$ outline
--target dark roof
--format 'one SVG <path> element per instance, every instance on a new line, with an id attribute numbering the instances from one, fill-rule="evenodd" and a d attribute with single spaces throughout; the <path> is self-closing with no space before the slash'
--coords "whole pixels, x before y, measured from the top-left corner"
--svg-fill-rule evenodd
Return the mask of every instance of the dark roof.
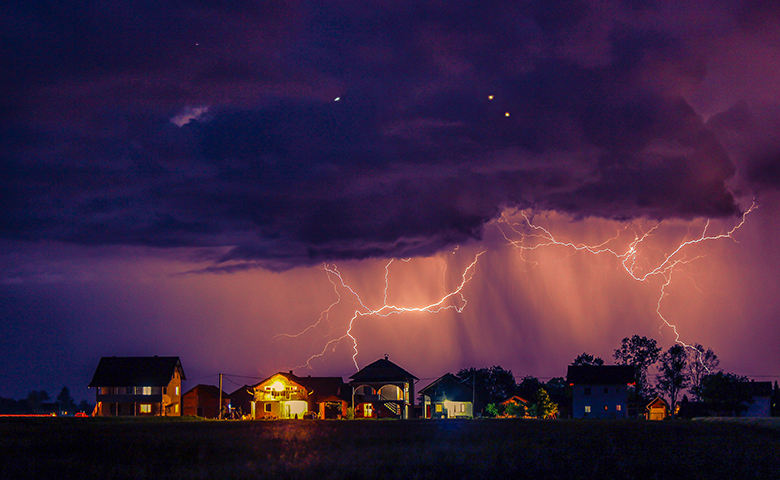
<path id="1" fill-rule="evenodd" d="M 291 372 L 278 372 L 266 378 L 252 386 L 251 388 L 256 389 L 260 385 L 267 382 L 274 377 L 279 376 L 283 376 L 289 381 L 297 383 L 303 386 L 305 386 L 299 382 L 302 380 Z"/>
<path id="2" fill-rule="evenodd" d="M 354 381 L 349 383 L 363 381 L 368 382 L 403 381 L 407 381 L 411 379 L 418 380 L 416 377 L 402 368 L 385 358 L 376 361 L 368 365 L 349 377 Z"/>
<path id="3" fill-rule="evenodd" d="M 765 382 L 760 382 L 750 381 L 748 382 L 740 382 L 738 388 L 742 389 L 754 397 L 771 397 L 772 391 L 772 382 L 767 381 Z"/>
<path id="4" fill-rule="evenodd" d="M 309 394 L 314 394 L 316 398 L 337 397 L 344 396 L 346 389 L 344 388 L 346 385 L 343 381 L 342 377 L 298 377 L 298 383 L 302 385 L 308 390 Z"/>
<path id="5" fill-rule="evenodd" d="M 472 387 L 451 373 L 447 373 L 419 391 L 419 395 L 426 395 L 432 398 L 444 397 L 448 400 L 455 401 L 472 401 L 473 397 Z"/>
<path id="6" fill-rule="evenodd" d="M 251 398 L 252 399 L 254 398 L 254 394 L 250 391 L 254 388 L 249 385 L 245 385 L 238 388 L 229 395 L 231 399 Z"/>
<path id="7" fill-rule="evenodd" d="M 137 386 L 168 386 L 176 370 L 178 370 L 182 379 L 186 379 L 179 357 L 102 357 L 88 387 Z"/>
<path id="8" fill-rule="evenodd" d="M 608 366 L 604 365 L 600 366 L 586 365 L 581 366 L 569 366 L 567 373 L 567 383 L 574 384 L 606 385 L 629 384 L 635 382 L 635 370 L 633 366 L 614 365 Z"/>
<path id="9" fill-rule="evenodd" d="M 220 391 L 218 387 L 211 385 L 202 384 L 198 384 L 184 393 L 184 397 L 190 393 L 198 389 L 203 392 L 207 393 L 215 398 L 219 398 L 220 394 Z M 228 394 L 222 391 L 222 398 L 226 399 L 230 398 Z"/>

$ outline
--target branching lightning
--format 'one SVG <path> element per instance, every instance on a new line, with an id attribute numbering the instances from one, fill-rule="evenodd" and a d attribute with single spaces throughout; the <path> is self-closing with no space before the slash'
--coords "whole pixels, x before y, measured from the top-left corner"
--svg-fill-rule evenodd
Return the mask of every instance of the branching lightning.
<path id="1" fill-rule="evenodd" d="M 463 293 L 463 289 L 473 276 L 475 267 L 480 257 L 486 251 L 480 251 L 473 260 L 464 270 L 461 276 L 461 281 L 457 287 L 437 300 L 426 305 L 413 307 L 388 304 L 387 293 L 389 286 L 389 269 L 394 260 L 390 260 L 385 266 L 383 304 L 378 308 L 372 308 L 366 305 L 359 294 L 349 285 L 345 281 L 337 266 L 328 264 L 322 266 L 337 292 L 338 298 L 321 315 L 317 323 L 310 326 L 295 335 L 283 335 L 289 337 L 297 337 L 314 328 L 328 318 L 331 309 L 341 302 L 342 297 L 338 292 L 338 286 L 347 291 L 357 301 L 359 308 L 354 311 L 344 334 L 327 342 L 320 353 L 315 354 L 308 358 L 306 363 L 294 368 L 311 368 L 311 361 L 326 354 L 328 350 L 333 350 L 339 343 L 348 338 L 352 341 L 353 354 L 352 359 L 355 367 L 359 369 L 357 361 L 358 349 L 358 341 L 351 333 L 356 320 L 363 317 L 371 316 L 382 317 L 409 312 L 425 312 L 434 314 L 444 310 L 454 310 L 460 314 L 468 303 Z M 454 298 L 460 298 L 460 303 L 453 302 Z M 407 262 L 411 259 L 402 259 L 401 261 Z"/>
<path id="2" fill-rule="evenodd" d="M 523 220 L 515 223 L 505 214 L 494 222 L 508 245 L 520 251 L 521 258 L 536 268 L 539 264 L 524 257 L 524 253 L 550 247 L 562 247 L 570 250 L 569 256 L 583 251 L 593 255 L 610 255 L 615 258 L 626 273 L 636 282 L 648 282 L 650 278 L 660 277 L 662 281 L 656 306 L 656 313 L 661 321 L 660 329 L 666 326 L 673 331 L 677 343 L 688 349 L 696 350 L 701 355 L 693 346 L 682 341 L 676 325 L 670 322 L 662 312 L 662 304 L 676 272 L 683 272 L 679 267 L 703 258 L 701 254 L 691 255 L 687 253 L 693 245 L 724 239 L 736 240 L 733 235 L 745 224 L 748 215 L 759 206 L 754 203 L 742 215 L 740 221 L 729 230 L 718 234 L 708 234 L 711 223 L 708 219 L 699 233 L 690 238 L 691 226 L 687 237 L 669 252 L 652 261 L 644 252 L 648 251 L 648 240 L 655 236 L 665 222 L 661 221 L 647 228 L 634 227 L 633 238 L 624 249 L 613 247 L 630 227 L 629 223 L 619 228 L 615 235 L 600 243 L 591 245 L 559 239 L 546 228 L 533 222 L 531 211 L 518 212 Z M 439 313 L 443 310 L 453 310 L 461 314 L 467 303 L 462 290 L 472 278 L 478 259 L 487 251 L 483 250 L 476 254 L 472 262 L 462 271 L 460 284 L 437 300 L 423 306 L 405 306 L 388 303 L 388 290 L 390 286 L 390 268 L 395 260 L 388 261 L 384 266 L 384 287 L 381 306 L 369 307 L 356 290 L 347 283 L 336 265 L 324 263 L 323 268 L 336 294 L 336 300 L 322 311 L 317 322 L 294 334 L 282 334 L 275 337 L 297 338 L 311 330 L 317 330 L 324 322 L 330 326 L 324 337 L 331 337 L 335 329 L 330 323 L 331 311 L 345 299 L 340 290 L 355 301 L 357 306 L 342 334 L 327 341 L 320 352 L 310 356 L 305 363 L 294 368 L 312 368 L 312 361 L 325 355 L 348 338 L 352 344 L 352 361 L 358 370 L 358 341 L 352 332 L 357 320 L 364 317 L 384 317 L 409 312 Z M 444 268 L 443 280 L 446 288 L 447 263 L 443 258 Z M 405 263 L 412 259 L 399 259 Z"/>
<path id="3" fill-rule="evenodd" d="M 740 221 L 727 232 L 713 235 L 707 234 L 711 221 L 707 220 L 700 235 L 692 239 L 682 241 L 670 254 L 664 256 L 663 260 L 653 267 L 640 272 L 639 261 L 639 248 L 664 222 L 659 222 L 644 232 L 635 233 L 634 238 L 622 252 L 607 246 L 620 237 L 620 230 L 616 235 L 597 245 L 576 244 L 572 242 L 559 240 L 547 229 L 533 223 L 527 212 L 520 212 L 524 220 L 521 224 L 511 222 L 506 216 L 502 216 L 497 222 L 504 239 L 512 246 L 522 252 L 539 249 L 543 247 L 558 246 L 568 248 L 576 252 L 584 251 L 596 255 L 611 255 L 618 259 L 626 273 L 633 279 L 639 282 L 646 282 L 649 278 L 659 276 L 663 279 L 656 308 L 656 312 L 661 321 L 674 332 L 675 342 L 688 349 L 696 350 L 701 355 L 694 347 L 682 341 L 676 325 L 671 323 L 661 311 L 662 300 L 668 295 L 666 290 L 672 282 L 673 274 L 678 266 L 689 264 L 703 256 L 699 255 L 689 258 L 684 253 L 687 247 L 705 242 L 726 239 L 737 240 L 732 235 L 744 225 L 748 215 L 759 206 L 754 203 L 742 215 Z M 503 229 L 504 224 L 509 231 Z"/>

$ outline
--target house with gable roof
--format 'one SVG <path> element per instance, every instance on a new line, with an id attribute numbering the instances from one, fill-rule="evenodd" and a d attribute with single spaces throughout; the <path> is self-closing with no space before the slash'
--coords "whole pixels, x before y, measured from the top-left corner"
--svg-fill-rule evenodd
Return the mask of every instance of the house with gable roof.
<path id="1" fill-rule="evenodd" d="M 96 404 L 93 416 L 181 416 L 181 381 L 186 379 L 179 357 L 154 357 L 101 357 L 89 387 L 96 389 Z"/>
<path id="2" fill-rule="evenodd" d="M 352 404 L 355 418 L 390 418 L 409 419 L 412 415 L 414 403 L 414 385 L 418 378 L 389 360 L 387 354 L 385 357 L 366 366 L 350 376 L 353 393 Z"/>
<path id="3" fill-rule="evenodd" d="M 419 394 L 422 405 L 422 414 L 424 418 L 473 418 L 473 408 L 474 392 L 471 385 L 466 383 L 451 373 L 447 373 L 420 390 Z"/>
<path id="4" fill-rule="evenodd" d="M 224 391 L 220 392 L 219 388 L 212 385 L 198 384 L 183 394 L 182 399 L 182 415 L 196 416 L 206 418 L 215 418 L 219 417 L 220 411 L 220 398 L 222 402 L 221 408 L 226 408 L 230 405 L 231 399 Z"/>
<path id="5" fill-rule="evenodd" d="M 251 413 L 254 418 L 276 419 L 333 418 L 346 417 L 348 401 L 351 391 L 341 377 L 298 377 L 290 371 L 277 373 L 253 386 L 254 396 L 253 409 Z"/>
<path id="6" fill-rule="evenodd" d="M 613 365 L 602 365 L 598 366 L 591 365 L 569 366 L 567 373 L 567 383 L 572 389 L 572 418 L 607 419 L 628 418 L 628 386 L 634 383 L 634 370 L 633 366 Z"/>

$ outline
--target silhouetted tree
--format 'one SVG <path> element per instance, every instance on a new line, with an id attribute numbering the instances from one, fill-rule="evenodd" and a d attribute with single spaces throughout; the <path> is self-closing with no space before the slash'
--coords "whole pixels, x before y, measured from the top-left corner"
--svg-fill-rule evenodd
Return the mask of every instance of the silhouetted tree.
<path id="1" fill-rule="evenodd" d="M 601 366 L 605 363 L 600 357 L 596 357 L 584 352 L 575 358 L 571 365 L 574 366 L 581 366 L 588 365 Z"/>
<path id="2" fill-rule="evenodd" d="M 91 414 L 95 406 L 89 403 L 85 400 L 81 400 L 78 405 L 77 408 L 78 411 L 84 412 L 88 414 Z"/>
<path id="3" fill-rule="evenodd" d="M 746 377 L 730 373 L 718 372 L 717 373 L 705 376 L 702 380 L 701 385 L 701 391 L 702 399 L 706 404 L 710 412 L 717 416 L 737 416 L 746 411 L 749 405 L 753 401 L 752 392 L 741 384 L 749 381 Z"/>
<path id="4" fill-rule="evenodd" d="M 69 393 L 69 389 L 65 386 L 56 397 L 56 401 L 59 405 L 59 413 L 65 412 L 74 413 L 77 407 L 75 401 Z"/>
<path id="5" fill-rule="evenodd" d="M 473 367 L 466 369 L 462 369 L 455 375 L 468 384 L 475 382 L 475 412 L 484 412 L 485 407 L 490 403 L 498 404 L 515 393 L 516 386 L 514 377 L 511 371 L 505 370 L 499 366 L 491 366 L 493 367 L 477 369 Z"/>
<path id="6" fill-rule="evenodd" d="M 42 411 L 41 404 L 45 402 L 50 399 L 48 392 L 44 390 L 38 391 L 34 390 L 29 392 L 26 398 L 26 401 L 29 413 L 37 413 Z"/>
<path id="7" fill-rule="evenodd" d="M 780 416 L 780 388 L 775 380 L 771 400 L 771 416 Z"/>
<path id="8" fill-rule="evenodd" d="M 686 372 L 686 364 L 688 357 L 686 350 L 682 345 L 676 344 L 669 348 L 661 357 L 660 375 L 658 379 L 657 390 L 668 395 L 670 399 L 671 414 L 674 419 L 675 407 L 677 403 L 677 398 L 681 391 L 689 385 L 689 376 Z"/>
<path id="9" fill-rule="evenodd" d="M 654 339 L 649 339 L 643 336 L 634 335 L 630 338 L 627 337 L 622 340 L 621 348 L 615 350 L 614 355 L 615 360 L 621 365 L 629 365 L 634 367 L 635 371 L 635 393 L 636 397 L 646 400 L 648 395 L 652 394 L 652 389 L 647 382 L 647 369 L 658 361 L 661 350 Z"/>
<path id="10" fill-rule="evenodd" d="M 516 389 L 516 394 L 528 401 L 533 402 L 537 391 L 542 388 L 544 388 L 544 384 L 539 380 L 532 376 L 525 376 L 517 386 Z"/>
<path id="11" fill-rule="evenodd" d="M 688 360 L 686 370 L 690 380 L 690 392 L 695 400 L 701 401 L 701 380 L 707 375 L 717 373 L 717 368 L 719 364 L 719 360 L 717 356 L 711 348 L 705 349 L 701 344 L 694 344 L 692 349 L 688 349 Z"/>

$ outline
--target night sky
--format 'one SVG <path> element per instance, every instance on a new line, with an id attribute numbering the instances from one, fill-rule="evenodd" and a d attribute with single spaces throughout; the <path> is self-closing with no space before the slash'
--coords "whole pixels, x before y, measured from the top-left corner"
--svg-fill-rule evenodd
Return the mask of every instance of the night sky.
<path id="1" fill-rule="evenodd" d="M 674 323 L 682 341 L 713 348 L 725 370 L 760 380 L 780 380 L 780 305 L 778 236 L 780 232 L 780 5 L 775 1 L 448 1 L 137 1 L 63 2 L 9 0 L 0 15 L 0 324 L 0 396 L 18 398 L 35 388 L 54 395 L 66 384 L 77 399 L 95 399 L 86 387 L 101 355 L 180 355 L 190 385 L 217 382 L 218 371 L 243 384 L 294 367 L 296 375 L 348 375 L 384 355 L 425 381 L 464 367 L 500 365 L 519 376 L 564 376 L 567 364 L 584 351 L 610 361 L 622 338 L 636 334 L 655 338 L 665 350 L 675 342 Z M 389 305 L 420 308 L 437 302 L 467 280 L 439 311 L 357 316 L 350 331 L 359 345 L 344 337 L 354 314 Z M 596 253 L 551 243 L 547 233 L 574 245 L 603 245 L 615 252 Z M 729 233 L 757 203 L 731 237 L 693 243 L 668 258 L 682 242 Z M 666 261 L 668 268 L 639 282 L 629 274 L 644 275 Z M 618 256 L 646 234 L 631 258 Z"/>

